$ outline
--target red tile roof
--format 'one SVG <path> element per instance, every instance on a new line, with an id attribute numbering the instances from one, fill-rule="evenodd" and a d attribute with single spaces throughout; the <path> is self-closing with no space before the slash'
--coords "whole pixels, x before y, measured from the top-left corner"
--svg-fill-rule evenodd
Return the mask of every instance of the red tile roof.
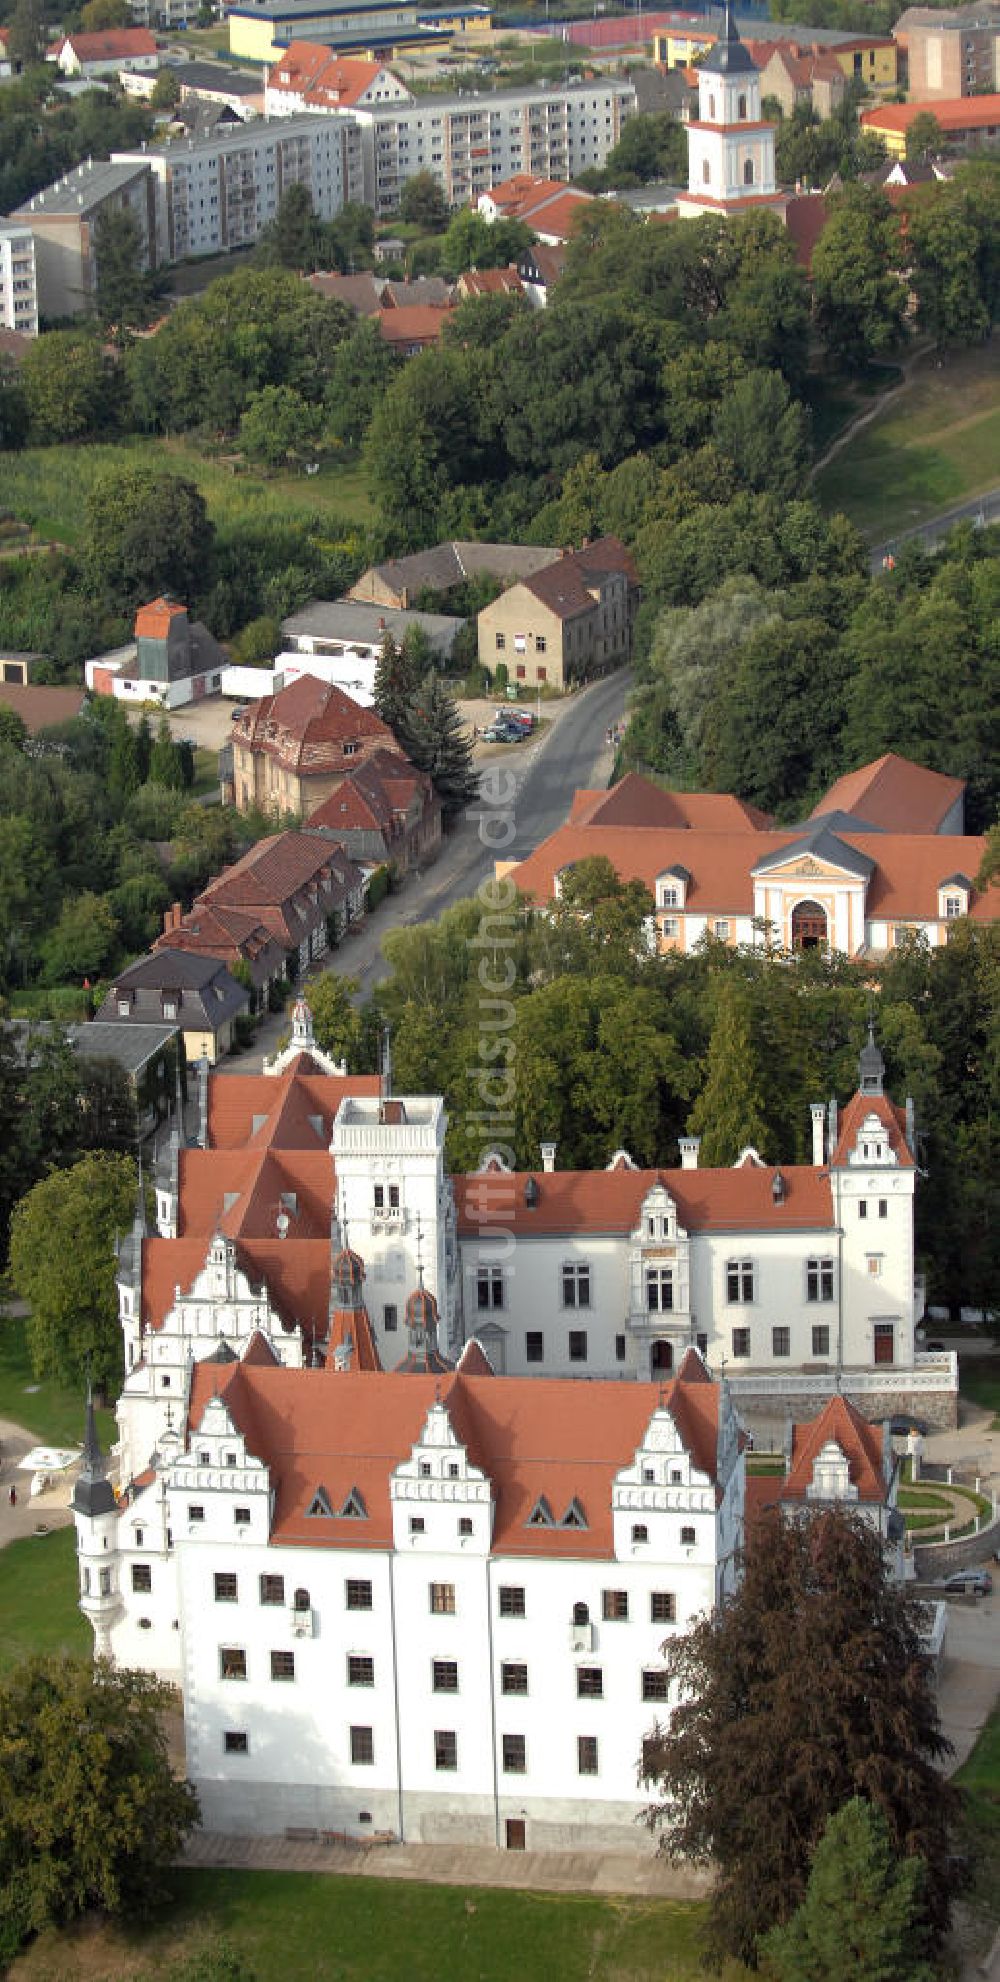
<path id="1" fill-rule="evenodd" d="M 523 294 L 523 284 L 516 268 L 509 267 L 467 271 L 460 276 L 457 284 L 460 294 L 466 299 L 495 294 Z"/>
<path id="2" fill-rule="evenodd" d="M 63 37 L 56 45 L 58 53 L 69 43 L 81 63 L 139 56 L 155 55 L 157 48 L 155 37 L 148 29 L 140 27 L 83 33 L 74 32 Z"/>
<path id="3" fill-rule="evenodd" d="M 367 1309 L 363 1307 L 357 1310 L 336 1309 L 330 1317 L 330 1328 L 325 1367 L 334 1374 L 340 1375 L 352 1370 L 381 1372 L 383 1367 L 379 1354 Z"/>
<path id="4" fill-rule="evenodd" d="M 446 305 L 439 306 L 419 304 L 395 306 L 377 312 L 380 334 L 383 341 L 391 345 L 431 344 L 439 342 L 444 326 L 454 314 L 454 309 Z"/>
<path id="5" fill-rule="evenodd" d="M 563 620 L 594 611 L 595 601 L 592 588 L 598 587 L 602 578 L 612 574 L 623 574 L 632 585 L 638 585 L 638 573 L 630 554 L 618 538 L 609 535 L 569 553 L 519 582 L 525 589 Z"/>
<path id="6" fill-rule="evenodd" d="M 945 133 L 1000 127 L 1000 92 L 956 99 L 932 99 L 901 104 L 889 103 L 861 111 L 859 121 L 862 127 L 877 132 L 906 133 L 917 116 L 930 112 Z"/>
<path id="7" fill-rule="evenodd" d="M 783 1500 L 805 1496 L 812 1483 L 814 1464 L 822 1448 L 833 1439 L 847 1458 L 851 1483 L 857 1488 L 859 1500 L 880 1503 L 886 1498 L 886 1484 L 883 1472 L 883 1445 L 881 1432 L 868 1422 L 846 1397 L 838 1395 L 831 1397 L 817 1418 L 794 1426 L 791 1462 L 786 1479 L 781 1483 Z"/>
<path id="8" fill-rule="evenodd" d="M 890 752 L 837 780 L 813 809 L 813 818 L 836 810 L 852 814 L 865 823 L 891 833 L 936 834 L 944 818 L 965 792 L 964 780 L 941 774 Z"/>
<path id="9" fill-rule="evenodd" d="M 785 226 L 794 247 L 797 261 L 807 272 L 811 270 L 813 253 L 827 221 L 827 205 L 824 193 L 791 194 L 786 201 L 785 214 Z"/>
<path id="10" fill-rule="evenodd" d="M 874 1113 L 888 1131 L 890 1146 L 902 1167 L 914 1168 L 914 1159 L 907 1145 L 905 1131 L 905 1110 L 896 1107 L 887 1097 L 856 1092 L 841 1113 L 838 1126 L 838 1139 L 831 1161 L 832 1167 L 845 1166 L 856 1144 L 859 1131 L 867 1117 Z"/>
<path id="11" fill-rule="evenodd" d="M 86 697 L 84 689 L 8 682 L 0 682 L 0 706 L 8 707 L 22 718 L 29 733 L 34 736 L 43 728 L 72 720 L 79 716 L 84 706 Z"/>
<path id="12" fill-rule="evenodd" d="M 164 640 L 168 635 L 172 621 L 179 616 L 186 619 L 187 615 L 185 606 L 162 596 L 137 609 L 134 630 L 136 639 L 142 637 Z"/>
<path id="13" fill-rule="evenodd" d="M 666 1188 L 677 1205 L 678 1223 L 688 1231 L 792 1231 L 828 1229 L 833 1224 L 833 1203 L 828 1174 L 813 1166 L 780 1166 L 786 1192 L 778 1204 L 772 1197 L 773 1166 L 750 1165 L 740 1168 L 528 1172 L 467 1174 L 453 1178 L 460 1236 L 473 1238 L 487 1227 L 499 1227 L 522 1238 L 572 1232 L 626 1235 L 637 1227 L 644 1196 L 658 1183 Z M 525 1203 L 525 1188 L 531 1176 L 538 1190 L 534 1208 Z"/>
<path id="14" fill-rule="evenodd" d="M 328 1147 L 337 1110 L 345 1097 L 375 1097 L 381 1092 L 378 1075 L 340 1077 L 323 1074 L 307 1054 L 301 1054 L 280 1077 L 233 1073 L 209 1078 L 208 1135 L 210 1149 L 243 1150 L 252 1140 L 255 1146 L 313 1148 L 318 1142 Z M 321 1122 L 320 1130 L 313 1126 L 312 1116 Z"/>
<path id="15" fill-rule="evenodd" d="M 270 755 L 302 776 L 327 775 L 332 768 L 345 768 L 345 745 L 361 751 L 376 744 L 394 750 L 394 734 L 372 709 L 364 709 L 340 688 L 305 674 L 287 687 L 252 704 L 232 726 L 234 743 Z"/>
<path id="16" fill-rule="evenodd" d="M 384 65 L 376 61 L 333 55 L 326 45 L 293 39 L 267 74 L 268 89 L 303 95 L 315 107 L 350 106 L 358 102 L 383 72 Z"/>
<path id="17" fill-rule="evenodd" d="M 575 792 L 568 823 L 574 825 L 655 828 L 694 828 L 703 831 L 752 831 L 773 826 L 770 817 L 751 804 L 729 794 L 669 792 L 638 773 L 629 772 L 609 790 Z"/>
<path id="18" fill-rule="evenodd" d="M 428 1412 L 440 1400 L 472 1462 L 486 1473 L 495 1495 L 493 1554 L 605 1560 L 613 1556 L 612 1487 L 616 1475 L 631 1463 L 661 1402 L 677 1424 L 698 1468 L 714 1479 L 717 1443 L 718 1387 L 677 1378 L 669 1384 L 551 1381 L 470 1375 L 467 1371 L 433 1375 L 344 1371 L 333 1381 L 314 1371 L 199 1364 L 193 1370 L 189 1422 L 194 1430 L 212 1396 L 221 1395 L 253 1452 L 267 1464 L 276 1496 L 271 1539 L 280 1544 L 319 1547 L 388 1549 L 392 1544 L 390 1477 L 422 1435 Z M 574 1497 L 581 1503 L 588 1524 L 586 1529 L 526 1527 L 527 1516 L 543 1494 L 558 1520 Z M 306 1511 L 321 1484 L 337 1510 L 355 1488 L 363 1498 L 367 1519 L 309 1517 Z"/>

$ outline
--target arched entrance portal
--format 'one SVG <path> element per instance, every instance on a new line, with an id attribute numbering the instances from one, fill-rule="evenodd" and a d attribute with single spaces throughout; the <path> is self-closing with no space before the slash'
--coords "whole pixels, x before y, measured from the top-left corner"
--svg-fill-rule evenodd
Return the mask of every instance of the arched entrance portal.
<path id="1" fill-rule="evenodd" d="M 651 1349 L 651 1371 L 654 1376 L 665 1374 L 671 1371 L 673 1366 L 673 1349 L 670 1342 L 663 1340 L 658 1340 L 653 1342 Z"/>
<path id="2" fill-rule="evenodd" d="M 797 905 L 792 914 L 792 946 L 796 949 L 808 949 L 827 946 L 827 919 L 825 911 L 814 901 L 805 901 Z"/>

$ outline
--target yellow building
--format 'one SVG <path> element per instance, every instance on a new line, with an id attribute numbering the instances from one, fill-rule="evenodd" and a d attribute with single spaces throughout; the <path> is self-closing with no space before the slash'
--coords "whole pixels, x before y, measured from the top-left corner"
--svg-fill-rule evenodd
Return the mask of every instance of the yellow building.
<path id="1" fill-rule="evenodd" d="M 230 51 L 234 57 L 268 66 L 276 64 L 291 41 L 304 40 L 328 44 L 335 53 L 387 60 L 408 49 L 447 47 L 451 35 L 436 22 L 421 23 L 414 0 L 349 0 L 347 5 L 324 4 L 324 0 L 266 0 L 266 4 L 248 4 L 229 8 Z"/>
<path id="2" fill-rule="evenodd" d="M 752 54 L 758 44 L 766 44 L 768 51 L 785 43 L 794 43 L 800 50 L 816 48 L 819 52 L 833 56 L 847 79 L 859 81 L 867 91 L 879 92 L 898 88 L 898 53 L 896 44 L 890 36 L 840 33 L 834 30 L 780 26 L 761 20 L 747 28 L 746 43 Z M 706 22 L 702 25 L 690 24 L 656 33 L 653 38 L 654 61 L 667 69 L 690 65 L 717 40 L 717 30 Z"/>

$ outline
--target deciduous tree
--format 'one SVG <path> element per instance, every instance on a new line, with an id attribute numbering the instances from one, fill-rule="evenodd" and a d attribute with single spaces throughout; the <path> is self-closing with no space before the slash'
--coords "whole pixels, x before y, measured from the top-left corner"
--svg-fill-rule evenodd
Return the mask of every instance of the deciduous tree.
<path id="1" fill-rule="evenodd" d="M 752 1146 L 762 1156 L 767 1154 L 767 1136 L 760 1070 L 750 1022 L 750 1007 L 746 992 L 734 976 L 726 975 L 719 977 L 703 1087 L 688 1119 L 688 1132 L 701 1138 L 700 1162 L 709 1167 L 732 1165 L 745 1147 Z"/>
<path id="2" fill-rule="evenodd" d="M 135 1212 L 136 1164 L 123 1155 L 88 1154 L 67 1170 L 58 1170 L 38 1181 L 16 1207 L 11 1224 L 10 1260 L 13 1282 L 31 1307 L 27 1338 L 36 1376 L 54 1376 L 65 1382 L 82 1384 L 90 1371 L 95 1383 L 114 1392 L 120 1383 L 122 1353 L 115 1284 L 115 1240 L 127 1232 Z"/>
<path id="3" fill-rule="evenodd" d="M 208 575 L 214 533 L 203 497 L 192 481 L 139 464 L 126 468 L 117 467 L 96 476 L 87 498 L 88 562 L 93 584 L 101 593 L 114 599 L 119 608 L 132 609 L 158 592 L 170 592 L 189 602 L 203 588 Z"/>
<path id="4" fill-rule="evenodd" d="M 664 1647 L 673 1706 L 668 1726 L 657 1730 L 644 1747 L 643 1775 L 659 1796 L 649 1815 L 670 1855 L 713 1864 L 717 1875 L 711 1903 L 711 1937 L 716 1952 L 753 1960 L 759 1935 L 787 1921 L 804 1898 L 812 1857 L 830 1817 L 855 1795 L 864 1795 L 885 1819 L 895 1856 L 924 1860 L 924 1913 L 932 1943 L 948 1926 L 952 1882 L 948 1859 L 955 1795 L 937 1769 L 949 1746 L 941 1731 L 930 1663 L 922 1646 L 920 1614 L 889 1575 L 879 1535 L 853 1513 L 838 1510 L 758 1524 L 741 1583 L 725 1603 Z"/>
<path id="5" fill-rule="evenodd" d="M 902 336 L 907 298 L 906 286 L 897 272 L 903 259 L 898 220 L 884 193 L 856 185 L 837 197 L 813 255 L 812 272 L 815 313 L 817 328 L 833 358 L 847 367 L 863 364 L 895 347 Z"/>

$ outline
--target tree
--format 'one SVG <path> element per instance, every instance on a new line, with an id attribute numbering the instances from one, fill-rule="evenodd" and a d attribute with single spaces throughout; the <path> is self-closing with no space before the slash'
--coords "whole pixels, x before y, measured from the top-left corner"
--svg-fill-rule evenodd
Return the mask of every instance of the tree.
<path id="1" fill-rule="evenodd" d="M 105 363 L 98 339 L 90 330 L 50 331 L 31 341 L 20 362 L 20 378 L 32 442 L 43 445 L 81 439 L 100 428 L 107 398 L 107 379 Z"/>
<path id="2" fill-rule="evenodd" d="M 131 24 L 132 18 L 129 0 L 87 0 L 80 11 L 80 21 L 82 29 L 88 32 L 96 32 L 127 27 Z M 170 70 L 161 73 L 171 74 Z"/>
<path id="3" fill-rule="evenodd" d="M 617 144 L 609 154 L 602 178 L 608 187 L 625 187 L 660 179 L 687 182 L 687 140 L 683 125 L 669 113 L 640 113 L 629 119 Z"/>
<path id="4" fill-rule="evenodd" d="M 9 749 L 22 753 L 28 737 L 27 726 L 18 712 L 4 705 L 0 705 L 0 750 Z"/>
<path id="5" fill-rule="evenodd" d="M 752 1961 L 759 1935 L 789 1919 L 805 1895 L 810 1862 L 829 1818 L 853 1796 L 864 1794 L 885 1819 L 895 1855 L 925 1861 L 924 1914 L 933 1944 L 947 1929 L 952 1883 L 948 1844 L 957 1795 L 935 1767 L 950 1749 L 940 1727 L 931 1667 L 922 1645 L 920 1614 L 888 1572 L 879 1535 L 853 1512 L 830 1510 L 787 1521 L 779 1515 L 758 1525 L 740 1583 L 726 1602 L 664 1648 L 673 1705 L 668 1726 L 656 1729 L 644 1748 L 643 1774 L 660 1795 L 649 1822 L 666 1826 L 662 1844 L 670 1856 L 715 1865 L 710 1930 L 714 1951 Z"/>
<path id="6" fill-rule="evenodd" d="M 320 438 L 322 423 L 322 409 L 309 405 L 291 386 L 266 386 L 252 397 L 241 417 L 239 432 L 240 445 L 247 456 L 273 470 L 280 469 L 292 455 L 302 456 L 314 452 Z"/>
<path id="7" fill-rule="evenodd" d="M 159 71 L 149 101 L 154 110 L 173 110 L 180 100 L 180 82 L 175 70 L 163 66 Z"/>
<path id="8" fill-rule="evenodd" d="M 688 1133 L 701 1137 L 700 1161 L 707 1167 L 732 1165 L 745 1147 L 752 1146 L 763 1156 L 767 1143 L 762 1087 L 750 1025 L 749 1001 L 735 977 L 723 977 L 718 985 L 705 1072 L 705 1082 L 688 1119 Z"/>
<path id="9" fill-rule="evenodd" d="M 934 1982 L 934 1970 L 923 1958 L 925 1936 L 919 1914 L 924 1867 L 918 1857 L 896 1860 L 888 1826 L 880 1812 L 860 1796 L 853 1798 L 829 1819 L 813 1857 L 805 1898 L 786 1925 L 774 1929 L 758 1943 L 765 1973 L 774 1982 Z"/>
<path id="10" fill-rule="evenodd" d="M 921 110 L 913 119 L 906 132 L 905 145 L 905 154 L 908 162 L 926 163 L 929 158 L 940 155 L 944 148 L 944 131 L 933 112 Z"/>
<path id="11" fill-rule="evenodd" d="M 15 1207 L 11 1223 L 10 1259 L 13 1282 L 31 1307 L 27 1336 L 35 1375 L 82 1385 L 89 1373 L 100 1388 L 116 1392 L 121 1380 L 121 1341 L 116 1300 L 114 1244 L 131 1226 L 136 1200 L 136 1166 L 129 1157 L 94 1153 L 39 1180 Z"/>
<path id="12" fill-rule="evenodd" d="M 802 407 L 794 400 L 782 375 L 774 371 L 754 371 L 736 382 L 718 407 L 712 423 L 712 436 L 717 446 L 733 463 L 744 486 L 786 498 L 801 491 L 805 473 L 807 446 L 807 424 Z"/>
<path id="13" fill-rule="evenodd" d="M 44 59 L 46 40 L 44 8 L 41 0 L 18 0 L 10 16 L 7 38 L 7 55 L 15 75 L 41 63 Z"/>
<path id="14" fill-rule="evenodd" d="M 406 223 L 418 226 L 428 232 L 443 232 L 449 221 L 449 207 L 439 183 L 432 173 L 425 170 L 410 177 L 402 188 L 399 206 L 400 218 Z"/>
<path id="15" fill-rule="evenodd" d="M 394 731 L 398 731 L 410 699 L 417 691 L 421 677 L 412 665 L 410 651 L 396 642 L 388 628 L 383 636 L 377 661 L 373 686 L 373 698 L 376 712 Z"/>
<path id="16" fill-rule="evenodd" d="M 95 300 L 98 318 L 105 330 L 114 330 L 118 343 L 124 342 L 124 332 L 131 326 L 142 323 L 148 314 L 152 278 L 143 270 L 144 242 L 138 219 L 131 210 L 105 207 L 99 214 L 94 228 Z"/>
<path id="17" fill-rule="evenodd" d="M 184 781 L 178 747 L 174 740 L 167 716 L 162 714 L 150 757 L 149 782 L 168 790 L 177 791 L 183 789 Z"/>
<path id="18" fill-rule="evenodd" d="M 358 992 L 358 980 L 325 970 L 308 988 L 307 995 L 317 1044 L 333 1057 L 346 1062 L 350 1071 L 354 1071 L 359 1037 L 359 1015 L 352 1001 Z"/>
<path id="19" fill-rule="evenodd" d="M 19 1943 L 49 1925 L 62 1925 L 93 1908 L 139 1918 L 166 1895 L 168 1870 L 199 1816 L 198 1798 L 190 1784 L 175 1777 L 162 1718 L 172 1699 L 171 1689 L 144 1672 L 60 1656 L 27 1660 L 15 1668 L 0 1686 L 0 1956 L 14 1954 Z"/>
<path id="20" fill-rule="evenodd" d="M 897 272 L 903 259 L 898 220 L 883 192 L 855 185 L 831 202 L 831 213 L 813 253 L 812 274 L 816 325 L 832 356 L 845 367 L 858 366 L 894 347 L 902 336 L 907 298 L 906 286 Z"/>
<path id="21" fill-rule="evenodd" d="M 282 195 L 275 217 L 262 232 L 256 256 L 261 261 L 306 274 L 322 264 L 324 228 L 315 213 L 309 188 L 301 182 L 294 182 Z"/>
<path id="22" fill-rule="evenodd" d="M 387 391 L 400 360 L 383 339 L 377 322 L 363 319 L 340 345 L 333 358 L 324 401 L 328 432 L 351 448 L 359 447 L 371 422 L 375 407 Z"/>
<path id="23" fill-rule="evenodd" d="M 911 200 L 907 213 L 907 241 L 912 253 L 911 280 L 917 300 L 917 320 L 920 328 L 932 336 L 939 351 L 950 345 L 972 344 L 981 341 L 990 327 L 990 309 L 981 287 L 981 233 L 965 209 L 965 202 L 949 187 L 931 189 L 931 198 Z"/>
<path id="24" fill-rule="evenodd" d="M 97 979 L 119 950 L 119 932 L 112 908 L 106 897 L 89 890 L 65 898 L 54 926 L 45 938 L 42 947 L 44 974 L 49 983 L 55 984 L 69 980 L 81 984 L 84 978 Z"/>
<path id="25" fill-rule="evenodd" d="M 440 676 L 430 672 L 404 709 L 397 733 L 401 748 L 415 766 L 429 775 L 441 800 L 444 818 L 448 821 L 473 799 L 478 789 L 478 777 L 472 762 L 472 739 L 452 697 Z"/>
<path id="26" fill-rule="evenodd" d="M 131 611 L 145 599 L 167 591 L 189 602 L 207 583 L 214 534 L 204 499 L 192 481 L 143 465 L 108 470 L 96 476 L 87 497 L 88 563 L 92 581 L 101 593 L 113 599 L 118 610 Z"/>

